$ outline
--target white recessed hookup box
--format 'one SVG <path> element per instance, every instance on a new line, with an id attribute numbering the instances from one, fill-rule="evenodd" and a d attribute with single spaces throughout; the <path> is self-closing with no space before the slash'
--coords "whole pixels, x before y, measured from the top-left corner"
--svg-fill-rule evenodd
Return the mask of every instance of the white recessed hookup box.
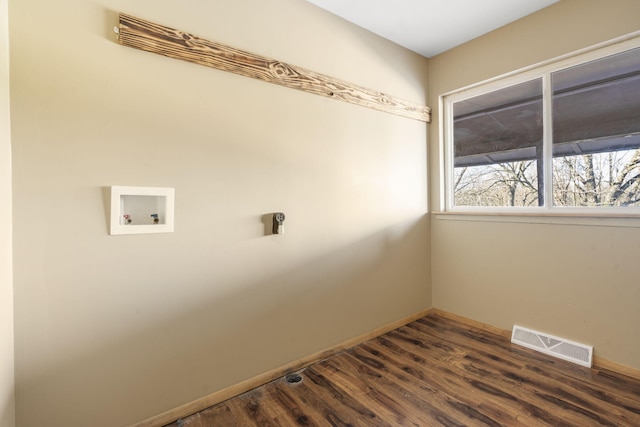
<path id="1" fill-rule="evenodd" d="M 111 186 L 111 206 L 110 235 L 133 234 L 166 233 L 174 231 L 174 212 L 175 188 L 145 187 Z"/>

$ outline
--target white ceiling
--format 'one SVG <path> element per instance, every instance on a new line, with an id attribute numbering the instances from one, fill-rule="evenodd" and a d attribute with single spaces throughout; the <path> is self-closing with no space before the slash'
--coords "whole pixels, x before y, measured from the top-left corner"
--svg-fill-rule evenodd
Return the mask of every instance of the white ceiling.
<path id="1" fill-rule="evenodd" d="M 560 0 L 306 0 L 355 24 L 420 54 L 426 57 L 431 57 L 475 38 L 555 3 Z"/>

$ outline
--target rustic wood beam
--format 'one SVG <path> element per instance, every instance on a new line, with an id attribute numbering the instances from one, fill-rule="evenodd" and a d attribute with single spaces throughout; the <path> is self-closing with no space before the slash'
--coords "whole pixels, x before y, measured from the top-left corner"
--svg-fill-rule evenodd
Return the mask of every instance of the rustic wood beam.
<path id="1" fill-rule="evenodd" d="M 431 111 L 429 107 L 400 100 L 380 92 L 362 87 L 308 70 L 200 38 L 190 34 L 124 14 L 120 14 L 119 25 L 119 42 L 124 46 L 131 47 L 173 58 L 187 61 L 217 69 L 312 93 L 393 114 L 430 123 L 431 119 Z"/>

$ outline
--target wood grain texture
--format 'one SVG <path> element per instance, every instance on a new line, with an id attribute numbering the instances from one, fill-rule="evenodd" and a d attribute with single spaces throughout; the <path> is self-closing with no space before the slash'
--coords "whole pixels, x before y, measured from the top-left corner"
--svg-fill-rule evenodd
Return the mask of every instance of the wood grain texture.
<path id="1" fill-rule="evenodd" d="M 613 371 L 640 380 L 640 370 L 635 368 L 613 362 L 598 356 L 598 355 L 594 353 L 593 360 L 594 369 L 604 369 L 609 371 Z"/>
<path id="2" fill-rule="evenodd" d="M 281 378 L 174 423 L 169 427 L 244 426 L 504 426 L 534 427 L 539 426 L 584 427 L 593 426 L 640 426 L 640 381 L 602 368 L 589 369 L 512 344 L 504 336 L 436 313 L 432 313 L 420 319 L 315 364 L 301 371 L 304 381 L 291 385 Z"/>
<path id="3" fill-rule="evenodd" d="M 325 350 L 313 354 L 239 383 L 157 415 L 134 424 L 130 427 L 155 427 L 162 426 L 179 418 L 188 416 L 202 410 L 256 388 L 276 379 L 281 378 L 290 373 L 295 372 L 303 368 L 336 355 L 345 350 L 389 332 L 423 317 L 429 313 L 431 309 L 425 309 L 418 312 L 388 324 L 384 325 L 366 333 L 347 340 Z M 244 417 L 246 412 L 238 413 L 239 409 L 232 406 L 225 410 L 217 412 L 216 419 L 221 418 L 223 414 Z M 221 423 L 216 425 L 234 425 Z M 244 425 L 240 423 L 235 425 Z"/>
<path id="4" fill-rule="evenodd" d="M 431 311 L 432 314 L 462 323 L 466 325 L 471 328 L 474 328 L 501 336 L 507 339 L 511 339 L 511 331 L 500 328 L 480 322 L 449 312 L 435 308 L 434 307 Z"/>
<path id="5" fill-rule="evenodd" d="M 503 329 L 477 321 L 455 314 L 435 308 L 434 308 L 429 312 L 435 315 L 460 322 L 472 328 L 476 328 L 480 330 L 489 332 L 503 337 L 509 341 L 511 338 L 511 331 Z M 603 369 L 634 378 L 640 380 L 640 370 L 635 368 L 613 362 L 601 357 L 596 353 L 593 357 L 593 369 L 596 370 Z"/>
<path id="6" fill-rule="evenodd" d="M 429 123 L 431 119 L 431 111 L 429 107 L 401 100 L 382 93 L 308 70 L 200 38 L 184 32 L 124 14 L 120 14 L 119 23 L 119 41 L 122 45 L 186 61 L 299 90 L 351 103 L 357 105 Z"/>

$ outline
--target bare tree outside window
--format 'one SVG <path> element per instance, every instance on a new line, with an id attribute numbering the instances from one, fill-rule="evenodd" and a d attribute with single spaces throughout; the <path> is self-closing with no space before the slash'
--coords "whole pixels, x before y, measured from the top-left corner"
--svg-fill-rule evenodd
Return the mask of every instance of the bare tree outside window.
<path id="1" fill-rule="evenodd" d="M 627 151 L 611 152 L 559 158 L 553 160 L 554 206 L 568 206 L 591 207 L 640 206 L 640 150 L 625 150 Z"/>
<path id="2" fill-rule="evenodd" d="M 455 202 L 456 206 L 538 206 L 538 190 L 535 161 L 520 161 L 492 165 L 474 166 L 455 168 L 455 182 L 454 186 Z"/>
<path id="3" fill-rule="evenodd" d="M 623 151 L 556 158 L 553 162 L 553 206 L 572 207 L 611 207 L 640 206 L 640 150 L 627 150 Z M 533 207 L 537 206 L 538 187 L 535 161 L 520 161 L 500 164 L 455 168 L 454 185 L 455 205 L 460 206 L 510 206 Z"/>

